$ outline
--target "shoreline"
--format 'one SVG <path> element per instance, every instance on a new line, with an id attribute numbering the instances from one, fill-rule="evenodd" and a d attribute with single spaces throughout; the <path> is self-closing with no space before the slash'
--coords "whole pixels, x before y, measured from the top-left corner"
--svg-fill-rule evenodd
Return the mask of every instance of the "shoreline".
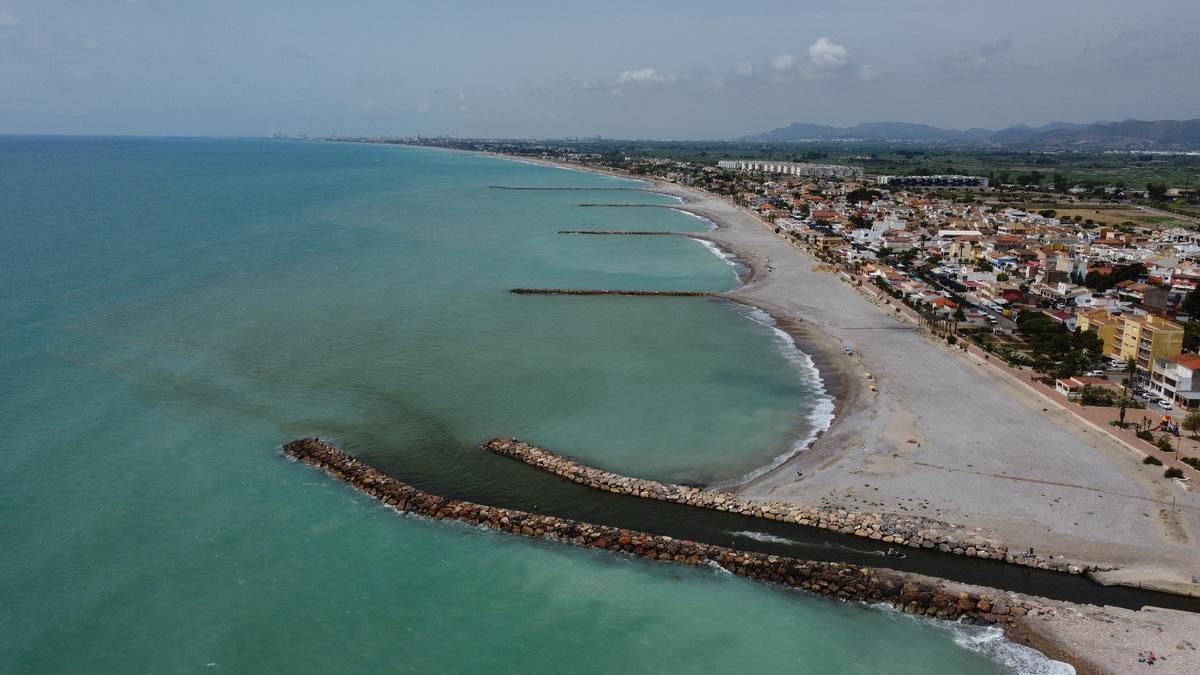
<path id="1" fill-rule="evenodd" d="M 838 387 L 832 426 L 780 467 L 736 487 L 736 494 L 802 503 L 822 494 L 822 503 L 857 508 L 845 502 L 863 499 L 853 483 L 875 485 L 886 476 L 913 466 L 908 481 L 891 483 L 885 502 L 912 505 L 906 511 L 946 517 L 1013 544 L 1024 543 L 1071 553 L 1078 561 L 1114 563 L 1129 571 L 1128 585 L 1168 589 L 1159 577 L 1181 583 L 1197 559 L 1194 548 L 1162 543 L 1166 537 L 1149 522 L 1139 533 L 1127 514 L 1141 510 L 1138 500 L 1164 501 L 1170 493 L 1155 487 L 1155 478 L 1139 474 L 1124 448 L 1115 448 L 1067 412 L 1054 410 L 1037 396 L 993 372 L 980 360 L 948 352 L 865 297 L 828 273 L 795 273 L 782 283 L 818 296 L 824 291 L 855 296 L 846 301 L 864 327 L 910 333 L 904 341 L 925 352 L 935 352 L 935 359 L 984 384 L 992 400 L 1023 411 L 1031 427 L 1052 428 L 1076 447 L 1090 445 L 1090 450 L 1074 452 L 1089 464 L 1100 463 L 1106 472 L 1064 470 L 1065 481 L 1030 480 L 997 467 L 965 491 L 946 482 L 962 475 L 953 464 L 911 461 L 940 437 L 923 429 L 926 416 L 910 409 L 908 402 L 923 402 L 890 389 L 909 390 L 920 375 L 891 373 L 855 342 L 853 359 L 843 356 L 838 331 L 819 317 L 828 311 L 791 297 L 779 302 L 779 289 L 762 289 L 773 284 L 765 251 L 786 247 L 792 260 L 801 265 L 818 265 L 818 261 L 793 243 L 784 241 L 756 216 L 717 197 L 655 179 L 594 167 L 566 166 L 572 169 L 641 181 L 660 193 L 683 198 L 684 204 L 672 207 L 705 217 L 719 226 L 707 239 L 748 261 L 755 274 L 723 297 L 765 311 L 812 357 L 828 387 Z M 1100 609 L 1064 603 L 1060 616 L 1022 623 L 1012 634 L 1013 639 L 1075 664 L 1080 672 L 1119 672 L 1134 665 L 1139 648 L 1186 657 L 1159 662 L 1161 672 L 1193 672 L 1198 668 L 1193 645 L 1186 640 L 1173 645 L 1163 642 L 1200 624 L 1195 617 L 1178 613 Z M 1048 508 L 1080 501 L 1078 482 L 1100 496 L 1128 500 L 1111 520 L 1081 504 L 1072 509 L 1075 518 L 1089 517 L 1096 525 L 1085 530 L 1045 528 L 1046 518 L 1063 523 L 1064 519 L 1044 510 L 1025 514 L 1020 502 L 1040 499 Z M 807 488 L 790 478 L 792 470 L 819 474 L 827 480 Z M 890 457 L 881 454 L 863 431 L 865 423 L 872 429 L 871 437 L 891 446 Z M 969 507 L 994 505 L 991 513 L 968 513 Z M 960 463 L 981 455 L 967 448 Z M 564 163 L 535 159 L 529 162 L 559 167 Z M 946 485 L 959 497 L 946 504 Z M 729 236 L 741 219 L 740 238 Z M 1118 618 L 1123 632 L 1109 630 Z M 921 498 L 931 490 L 937 501 Z M 950 507 L 944 515 L 938 505 Z"/>
<path id="2" fill-rule="evenodd" d="M 722 238 L 720 234 L 731 227 L 728 223 L 709 214 L 689 210 L 688 206 L 710 198 L 696 190 L 673 184 L 654 177 L 638 176 L 607 168 L 584 166 L 553 160 L 509 156 L 496 153 L 457 151 L 475 155 L 643 182 L 647 187 L 637 189 L 678 199 L 680 204 L 655 205 L 682 212 L 712 224 L 712 228 L 705 232 L 678 232 L 677 236 L 701 240 L 715 246 L 745 266 L 748 272 L 734 288 L 713 295 L 722 300 L 764 312 L 774 323 L 774 327 L 790 336 L 796 350 L 810 359 L 824 394 L 832 398 L 833 407 L 827 424 L 816 424 L 820 429 L 797 429 L 780 444 L 782 451 L 772 461 L 749 470 L 740 477 L 713 484 L 714 488 L 739 490 L 772 473 L 782 469 L 809 450 L 826 435 L 834 431 L 846 410 L 853 407 L 861 392 L 863 371 L 851 374 L 845 366 L 842 349 L 818 329 L 813 329 L 805 319 L 795 316 L 782 308 L 749 296 L 744 293 L 769 275 L 771 262 Z"/>

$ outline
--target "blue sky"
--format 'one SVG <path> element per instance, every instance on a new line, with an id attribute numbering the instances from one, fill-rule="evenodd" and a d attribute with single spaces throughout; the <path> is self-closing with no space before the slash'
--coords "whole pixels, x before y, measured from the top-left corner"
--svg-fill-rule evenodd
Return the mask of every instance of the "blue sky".
<path id="1" fill-rule="evenodd" d="M 313 134 L 449 134 L 530 137 L 585 135 L 643 138 L 726 138 L 800 121 L 845 125 L 868 121 L 913 121 L 953 127 L 1000 127 L 1016 123 L 1200 117 L 1200 1 L 1148 0 L 1135 4 L 1105 0 L 927 1 L 655 2 L 417 2 L 274 0 L 0 0 L 0 133 L 109 133 L 253 136 L 278 131 Z"/>

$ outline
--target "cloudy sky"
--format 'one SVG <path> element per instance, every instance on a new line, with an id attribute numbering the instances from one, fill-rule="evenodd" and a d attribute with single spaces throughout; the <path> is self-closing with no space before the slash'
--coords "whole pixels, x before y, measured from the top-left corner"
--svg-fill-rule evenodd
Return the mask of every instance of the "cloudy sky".
<path id="1" fill-rule="evenodd" d="M 728 138 L 800 121 L 844 125 L 868 121 L 911 121 L 950 127 L 1001 127 L 1016 123 L 1200 117 L 1200 3 L 1196 0 L 1009 0 L 1005 2 L 922 0 L 758 0 L 754 2 L 575 0 L 454 1 L 363 0 L 0 0 L 0 133 L 72 133 L 257 135 L 278 131 L 323 134 L 441 134 L 534 137 L 589 135 L 634 138 Z"/>

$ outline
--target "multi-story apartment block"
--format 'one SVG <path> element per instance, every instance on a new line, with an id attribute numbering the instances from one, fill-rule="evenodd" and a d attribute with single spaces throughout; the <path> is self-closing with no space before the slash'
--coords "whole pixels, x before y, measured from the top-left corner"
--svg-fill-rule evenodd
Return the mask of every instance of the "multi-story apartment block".
<path id="1" fill-rule="evenodd" d="M 1115 328 L 1113 338 L 1118 351 L 1118 356 L 1123 360 L 1135 359 L 1139 370 L 1149 373 L 1155 359 L 1171 357 L 1181 353 L 1184 331 L 1181 325 L 1158 316 L 1146 314 L 1147 315 L 1122 315 Z"/>
<path id="2" fill-rule="evenodd" d="M 839 165 L 770 161 L 740 160 L 723 160 L 718 162 L 718 167 L 726 169 L 801 176 L 859 178 L 863 177 L 863 170 L 858 167 Z"/>

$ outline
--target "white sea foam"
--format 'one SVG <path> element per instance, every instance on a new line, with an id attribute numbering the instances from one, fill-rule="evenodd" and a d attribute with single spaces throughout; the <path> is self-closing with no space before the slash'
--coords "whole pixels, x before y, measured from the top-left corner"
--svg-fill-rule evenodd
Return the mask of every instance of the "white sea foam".
<path id="1" fill-rule="evenodd" d="M 978 626 L 962 622 L 950 624 L 956 644 L 986 656 L 1000 663 L 1013 672 L 1025 675 L 1075 675 L 1075 669 L 1069 664 L 1051 659 L 1035 649 L 1008 640 L 998 626 Z"/>
<path id="2" fill-rule="evenodd" d="M 701 565 L 710 569 L 720 575 L 733 575 L 733 573 L 712 560 L 703 560 Z"/>
<path id="3" fill-rule="evenodd" d="M 1055 660 L 1032 648 L 1010 641 L 999 626 L 978 626 L 962 620 L 952 622 L 907 614 L 889 604 L 876 603 L 868 605 L 877 610 L 887 612 L 904 620 L 915 621 L 950 633 L 955 643 L 962 647 L 983 655 L 1000 664 L 1010 671 L 1019 675 L 1075 675 L 1076 671 L 1070 664 Z"/>
<path id="4" fill-rule="evenodd" d="M 685 210 L 676 208 L 670 208 L 670 210 L 684 214 L 702 221 L 706 224 L 706 228 L 710 231 L 714 231 L 719 228 L 716 223 L 707 217 Z M 679 199 L 680 203 L 684 203 L 684 199 L 670 195 L 665 195 Z"/>
<path id="5" fill-rule="evenodd" d="M 688 237 L 691 240 L 699 243 L 723 261 L 732 266 L 737 267 L 736 257 L 723 249 L 712 242 L 703 239 Z"/>
<path id="6" fill-rule="evenodd" d="M 767 533 L 751 531 L 738 531 L 731 533 L 737 536 L 743 536 L 760 542 L 788 544 L 796 542 L 786 538 L 780 537 Z"/>
<path id="7" fill-rule="evenodd" d="M 738 311 L 751 320 L 771 329 L 785 358 L 795 366 L 801 380 L 812 395 L 812 408 L 807 416 L 808 428 L 807 435 L 795 441 L 788 450 L 777 457 L 768 464 L 750 472 L 739 479 L 719 484 L 713 487 L 723 488 L 748 482 L 773 470 L 809 447 L 819 435 L 830 428 L 834 418 L 835 405 L 833 396 L 828 393 L 820 373 L 810 355 L 800 350 L 791 335 L 781 329 L 770 315 L 759 308 L 735 303 Z"/>

